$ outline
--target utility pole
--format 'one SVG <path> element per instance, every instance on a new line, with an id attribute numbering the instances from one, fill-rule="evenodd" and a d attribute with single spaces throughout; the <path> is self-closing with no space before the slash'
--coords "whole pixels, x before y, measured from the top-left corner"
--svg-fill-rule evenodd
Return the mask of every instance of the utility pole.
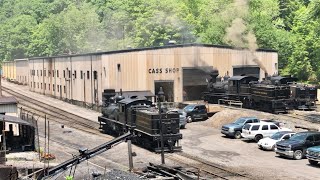
<path id="1" fill-rule="evenodd" d="M 164 96 L 164 93 L 161 86 L 158 93 L 158 101 L 159 117 L 159 125 L 160 133 L 161 149 L 161 163 L 164 164 L 165 164 L 164 149 L 163 134 L 163 130 L 162 113 L 161 102 Z"/>

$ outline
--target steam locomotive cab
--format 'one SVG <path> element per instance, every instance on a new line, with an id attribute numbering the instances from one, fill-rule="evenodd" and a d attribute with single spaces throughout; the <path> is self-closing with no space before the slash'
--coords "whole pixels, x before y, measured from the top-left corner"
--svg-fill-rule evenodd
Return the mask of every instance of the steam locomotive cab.
<path id="1" fill-rule="evenodd" d="M 148 100 L 144 97 L 134 96 L 128 98 L 124 98 L 121 96 L 117 96 L 114 103 L 111 97 L 105 98 L 106 104 L 102 111 L 103 115 L 98 117 L 98 121 L 100 122 L 100 127 L 104 133 L 117 136 L 121 135 L 128 131 L 133 129 L 134 134 L 137 135 L 133 138 L 133 142 L 153 151 L 157 152 L 161 152 L 160 129 L 162 129 L 164 140 L 164 151 L 179 151 L 183 148 L 179 145 L 179 140 L 182 139 L 182 135 L 179 129 L 179 113 L 161 113 L 162 125 L 160 122 L 159 110 L 155 108 L 152 102 Z"/>
<path id="2" fill-rule="evenodd" d="M 249 108 L 251 108 L 251 103 L 250 101 L 251 97 L 250 90 L 251 82 L 259 81 L 258 80 L 258 78 L 251 76 L 234 76 L 230 78 L 229 77 L 228 86 L 228 99 L 233 100 L 240 101 L 242 102 L 244 107 Z"/>

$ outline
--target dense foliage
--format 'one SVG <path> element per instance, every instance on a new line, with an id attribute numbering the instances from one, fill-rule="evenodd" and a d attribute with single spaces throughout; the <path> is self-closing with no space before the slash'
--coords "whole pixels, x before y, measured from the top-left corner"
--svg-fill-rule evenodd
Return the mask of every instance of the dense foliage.
<path id="1" fill-rule="evenodd" d="M 92 52 L 99 50 L 110 50 L 123 49 L 129 47 L 138 47 L 161 46 L 167 44 L 169 40 L 174 40 L 178 43 L 190 43 L 194 42 L 237 46 L 251 48 L 261 48 L 274 49 L 279 52 L 279 67 L 282 74 L 292 74 L 306 81 L 317 82 L 320 78 L 320 41 L 319 37 L 320 29 L 320 0 L 178 0 L 49 0 L 0 0 L 0 60 L 8 60 L 36 56 L 46 56 L 64 54 Z"/>

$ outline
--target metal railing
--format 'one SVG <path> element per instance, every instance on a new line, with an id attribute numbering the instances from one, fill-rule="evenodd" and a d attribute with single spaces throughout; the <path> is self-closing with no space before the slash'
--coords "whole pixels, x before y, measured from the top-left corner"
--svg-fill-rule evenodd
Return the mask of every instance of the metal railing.
<path id="1" fill-rule="evenodd" d="M 241 109 L 243 107 L 243 103 L 241 101 L 231 100 L 222 99 L 218 99 L 218 104 L 220 105 L 224 105 L 228 104 L 230 106 L 239 106 Z"/>

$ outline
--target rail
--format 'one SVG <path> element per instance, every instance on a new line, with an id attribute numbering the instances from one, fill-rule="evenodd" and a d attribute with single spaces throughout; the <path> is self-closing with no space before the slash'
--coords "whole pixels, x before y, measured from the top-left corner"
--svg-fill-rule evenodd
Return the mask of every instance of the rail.
<path id="1" fill-rule="evenodd" d="M 235 106 L 239 106 L 241 109 L 243 107 L 243 103 L 241 101 L 231 100 L 222 99 L 218 99 L 218 103 L 219 105 L 224 104 L 228 104 L 229 106 L 233 106 L 231 105 Z"/>

